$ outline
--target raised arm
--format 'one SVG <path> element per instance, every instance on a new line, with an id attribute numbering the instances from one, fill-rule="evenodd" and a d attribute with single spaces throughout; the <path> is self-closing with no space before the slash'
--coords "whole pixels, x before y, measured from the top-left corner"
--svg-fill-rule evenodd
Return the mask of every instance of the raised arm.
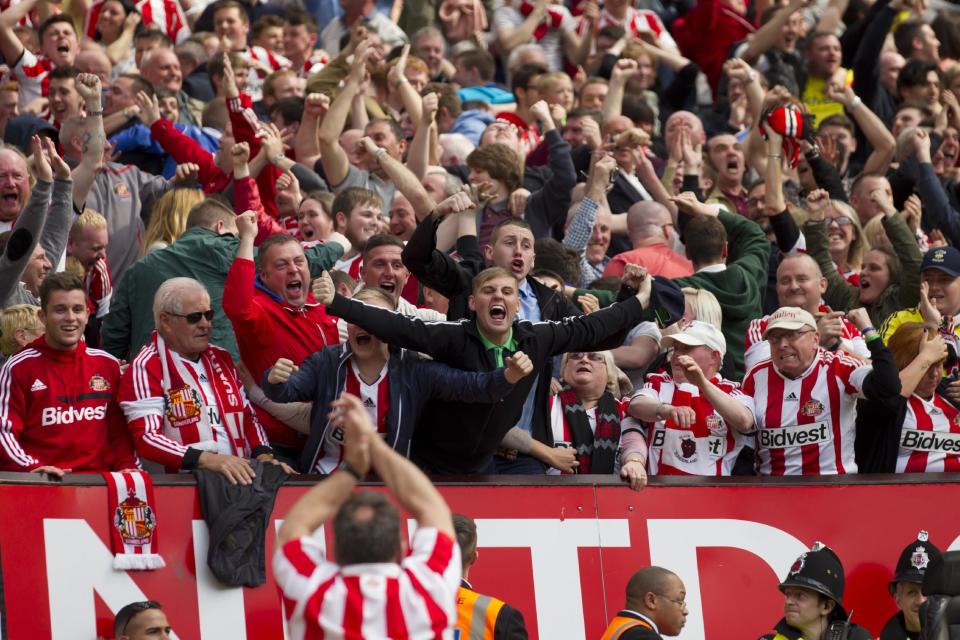
<path id="1" fill-rule="evenodd" d="M 761 56 L 774 47 L 781 37 L 781 30 L 795 12 L 803 9 L 810 3 L 806 0 L 792 0 L 789 4 L 784 7 L 771 19 L 757 30 L 748 41 L 748 45 L 739 57 L 750 65 L 755 65 Z"/>
<path id="2" fill-rule="evenodd" d="M 592 234 L 597 212 L 601 202 L 605 201 L 606 189 L 609 184 L 611 175 L 616 166 L 616 160 L 611 156 L 606 156 L 593 163 L 586 185 L 585 195 L 567 228 L 563 241 L 565 245 L 583 254 Z"/>
<path id="3" fill-rule="evenodd" d="M 407 166 L 419 181 L 423 181 L 430 163 L 430 145 L 433 140 L 437 125 L 435 119 L 439 106 L 439 96 L 435 93 L 430 93 L 422 97 L 421 116 L 414 135 L 407 152 Z M 417 211 L 417 219 L 422 220 L 426 213 L 421 216 Z"/>
<path id="4" fill-rule="evenodd" d="M 436 235 L 438 226 L 446 215 L 474 209 L 472 201 L 464 192 L 460 192 L 440 203 L 431 214 L 419 224 L 402 252 L 402 259 L 407 268 L 425 285 L 448 297 L 457 295 L 469 289 L 472 276 L 455 260 L 446 253 L 436 249 Z"/>
<path id="5" fill-rule="evenodd" d="M 379 307 L 341 296 L 335 293 L 335 288 L 329 274 L 325 273 L 314 281 L 312 291 L 316 301 L 328 307 L 330 313 L 362 328 L 385 342 L 437 357 L 437 345 L 443 341 L 437 340 L 437 334 L 447 333 L 454 336 L 464 333 L 462 328 L 452 323 L 426 323 L 416 318 L 407 316 Z"/>
<path id="6" fill-rule="evenodd" d="M 612 71 L 607 93 L 602 104 L 602 121 L 607 122 L 612 118 L 622 114 L 622 106 L 626 83 L 638 70 L 638 63 L 631 59 L 622 59 L 617 61 Z"/>
<path id="7" fill-rule="evenodd" d="M 570 146 L 562 137 L 551 115 L 549 106 L 542 100 L 531 106 L 531 112 L 540 124 L 548 144 L 548 155 L 551 174 L 545 185 L 530 196 L 526 209 L 526 219 L 537 228 L 537 222 L 541 223 L 547 233 L 565 220 L 570 204 L 570 193 L 576 185 L 576 174 L 570 154 Z"/>
<path id="8" fill-rule="evenodd" d="M 864 166 L 863 173 L 886 174 L 895 153 L 896 141 L 886 126 L 860 98 L 856 95 L 851 87 L 834 83 L 829 83 L 825 90 L 827 97 L 843 104 L 846 110 L 852 117 L 863 134 L 873 149 Z"/>
<path id="9" fill-rule="evenodd" d="M 85 208 L 85 203 L 103 163 L 103 156 L 106 137 L 103 126 L 103 111 L 101 101 L 102 88 L 99 77 L 92 74 L 82 73 L 77 76 L 75 83 L 78 92 L 85 103 L 86 113 L 82 129 L 82 156 L 79 165 L 72 171 L 73 183 L 73 200 L 77 209 L 81 211 Z M 13 7 L 18 7 L 27 3 L 21 3 Z"/>
<path id="10" fill-rule="evenodd" d="M 318 136 L 319 123 L 326 113 L 330 105 L 329 97 L 319 93 L 311 93 L 305 98 L 304 109 L 300 125 L 294 139 L 294 150 L 297 161 L 309 167 L 313 167 L 321 155 Z"/>
<path id="11" fill-rule="evenodd" d="M 15 223 L 7 243 L 0 257 L 0 307 L 6 306 L 8 297 L 15 291 L 22 275 L 40 240 L 48 215 L 52 186 L 52 172 L 48 175 L 41 175 L 38 170 L 36 177 L 37 181 L 31 192 L 30 198 Z M 39 136 L 33 136 L 32 142 L 35 154 L 42 148 Z"/>
<path id="12" fill-rule="evenodd" d="M 366 61 L 369 55 L 369 45 L 365 40 L 357 47 L 351 71 L 344 86 L 337 95 L 330 107 L 319 128 L 318 135 L 322 163 L 327 180 L 332 189 L 338 187 L 347 177 L 349 170 L 349 161 L 346 153 L 339 143 L 339 138 L 346 123 L 352 101 L 364 79 L 366 71 Z"/>
<path id="13" fill-rule="evenodd" d="M 21 41 L 14 31 L 20 20 L 27 16 L 38 4 L 38 0 L 25 0 L 9 5 L 0 15 L 0 52 L 10 68 L 15 66 L 24 51 L 24 47 Z"/>
<path id="14" fill-rule="evenodd" d="M 496 39 L 499 50 L 508 52 L 523 44 L 527 43 L 533 38 L 534 32 L 546 16 L 548 4 L 548 0 L 535 0 L 533 9 L 519 26 L 512 28 L 498 25 L 496 31 Z"/>
<path id="15" fill-rule="evenodd" d="M 904 369 L 900 370 L 901 394 L 902 398 L 909 398 L 913 393 L 931 367 L 938 365 L 946 359 L 948 352 L 946 344 L 941 336 L 925 328 L 924 337 L 921 342 L 918 354 Z"/>
<path id="16" fill-rule="evenodd" d="M 410 49 L 410 44 L 404 45 L 396 64 L 392 67 L 388 73 L 388 80 L 396 89 L 399 93 L 405 110 L 412 122 L 418 122 L 421 118 L 421 97 L 413 87 L 405 76 L 405 72 Z"/>
<path id="17" fill-rule="evenodd" d="M 417 219 L 421 220 L 436 208 L 436 204 L 427 192 L 420 180 L 401 162 L 389 155 L 386 150 L 378 147 L 370 137 L 365 137 L 360 140 L 364 154 L 378 164 L 397 188 L 410 202 L 414 208 Z"/>
<path id="18" fill-rule="evenodd" d="M 923 213 L 922 222 L 924 229 L 928 232 L 934 229 L 940 229 L 950 242 L 956 246 L 960 243 L 960 213 L 953 209 L 941 184 L 932 167 L 930 149 L 930 138 L 925 130 L 918 127 L 913 133 L 911 140 L 919 167 L 919 175 L 915 184 L 915 189 L 923 204 Z"/>
<path id="19" fill-rule="evenodd" d="M 335 516 L 340 507 L 351 495 L 360 478 L 367 474 L 371 465 L 371 445 L 376 440 L 382 440 L 373 429 L 369 416 L 358 399 L 345 393 L 341 399 L 334 402 L 329 416 L 331 425 L 342 428 L 344 432 L 343 457 L 344 467 L 336 471 L 317 484 L 298 500 L 288 512 L 278 533 L 278 546 L 282 548 L 289 541 L 311 535 L 316 529 Z"/>

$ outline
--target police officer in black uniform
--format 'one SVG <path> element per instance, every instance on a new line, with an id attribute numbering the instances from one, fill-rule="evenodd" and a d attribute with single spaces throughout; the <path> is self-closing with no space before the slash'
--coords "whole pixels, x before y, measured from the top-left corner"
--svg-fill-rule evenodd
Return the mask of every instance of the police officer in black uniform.
<path id="1" fill-rule="evenodd" d="M 934 558 L 941 555 L 940 550 L 930 542 L 927 531 L 920 531 L 916 539 L 904 548 L 897 563 L 894 576 L 888 585 L 888 590 L 895 600 L 899 611 L 888 621 L 880 635 L 880 640 L 917 640 L 920 636 L 920 623 L 919 614 L 920 606 L 926 599 L 922 592 L 921 587 L 927 567 Z"/>
<path id="2" fill-rule="evenodd" d="M 784 616 L 777 624 L 774 633 L 763 636 L 764 640 L 871 640 L 871 634 L 861 627 L 848 622 L 848 617 L 841 604 L 844 590 L 845 580 L 843 568 L 839 558 L 833 551 L 821 543 L 816 541 L 809 551 L 803 553 L 792 565 L 787 577 L 778 587 L 785 595 Z"/>

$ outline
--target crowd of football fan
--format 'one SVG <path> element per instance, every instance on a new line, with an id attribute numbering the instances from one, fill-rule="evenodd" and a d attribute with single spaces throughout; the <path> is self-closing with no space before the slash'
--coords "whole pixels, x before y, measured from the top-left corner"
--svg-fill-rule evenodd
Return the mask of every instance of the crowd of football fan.
<path id="1" fill-rule="evenodd" d="M 802 475 L 960 470 L 960 12 L 918 0 L 652 0 L 648 1 L 444 0 L 436 3 L 381 0 L 141 0 L 13 0 L 0 9 L 0 133 L 0 351 L 0 469 L 54 474 L 115 469 L 217 470 L 233 482 L 250 483 L 254 458 L 301 472 L 330 473 L 343 462 L 344 431 L 328 417 L 330 403 L 344 393 L 358 396 L 387 445 L 433 475 L 615 473 L 639 490 L 649 475 Z"/>

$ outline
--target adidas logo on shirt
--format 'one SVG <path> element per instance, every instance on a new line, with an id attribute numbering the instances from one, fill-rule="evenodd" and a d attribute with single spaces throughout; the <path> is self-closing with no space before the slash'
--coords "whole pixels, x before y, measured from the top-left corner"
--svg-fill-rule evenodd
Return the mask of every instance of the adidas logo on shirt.
<path id="1" fill-rule="evenodd" d="M 792 392 L 783 399 L 786 401 L 798 401 L 798 398 L 795 393 Z"/>
<path id="2" fill-rule="evenodd" d="M 32 385 L 30 391 L 35 392 L 41 391 L 47 389 L 47 386 L 43 382 L 36 378 Z"/>
<path id="3" fill-rule="evenodd" d="M 373 401 L 371 398 L 367 397 L 364 401 L 364 406 L 368 408 L 371 408 L 375 406 Z"/>

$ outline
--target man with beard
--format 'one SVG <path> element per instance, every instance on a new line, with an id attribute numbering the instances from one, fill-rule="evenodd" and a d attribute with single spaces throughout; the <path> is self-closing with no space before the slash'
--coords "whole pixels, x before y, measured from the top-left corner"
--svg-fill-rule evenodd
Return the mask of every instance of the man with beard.
<path id="1" fill-rule="evenodd" d="M 224 311 L 232 323 L 240 349 L 241 359 L 256 381 L 280 358 L 286 358 L 299 365 L 309 354 L 339 342 L 335 320 L 329 316 L 323 306 L 317 304 L 309 292 L 310 276 L 307 259 L 300 243 L 294 237 L 284 234 L 273 235 L 261 244 L 255 262 L 253 243 L 258 231 L 255 214 L 247 212 L 236 218 L 240 244 L 225 283 L 222 302 Z M 301 437 L 280 422 L 264 418 L 263 422 L 271 443 L 276 447 L 287 447 L 286 453 L 296 455 L 302 445 Z"/>
<path id="2" fill-rule="evenodd" d="M 119 362 L 107 353 L 87 347 L 82 338 L 88 316 L 83 280 L 77 275 L 64 272 L 47 277 L 40 289 L 41 309 L 39 316 L 46 332 L 6 361 L 0 374 L 0 470 L 42 473 L 61 478 L 68 472 L 117 470 L 136 468 L 137 464 L 116 398 L 120 375 Z"/>
<path id="3" fill-rule="evenodd" d="M 153 302 L 156 329 L 149 344 L 143 347 L 122 377 L 119 399 L 138 451 L 143 458 L 162 464 L 170 474 L 181 470 L 208 469 L 220 473 L 232 484 L 251 485 L 255 473 L 247 458 L 278 464 L 248 401 L 238 372 L 228 352 L 210 344 L 211 322 L 214 314 L 209 294 L 201 283 L 190 278 L 179 277 L 168 280 L 158 289 Z M 288 474 L 293 470 L 283 465 Z"/>

